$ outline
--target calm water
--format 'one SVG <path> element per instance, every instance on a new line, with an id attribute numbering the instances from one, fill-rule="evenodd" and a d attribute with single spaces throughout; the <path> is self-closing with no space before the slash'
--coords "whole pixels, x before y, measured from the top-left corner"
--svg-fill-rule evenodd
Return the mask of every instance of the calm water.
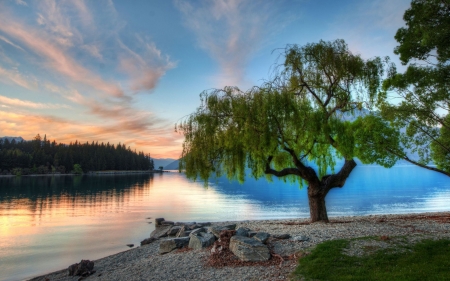
<path id="1" fill-rule="evenodd" d="M 151 175 L 110 176 L 44 177 L 0 178 L 0 280 L 20 280 L 64 268 L 83 259 L 95 259 L 129 249 L 125 245 L 131 243 L 138 245 L 154 229 L 153 218 L 160 217 L 176 221 L 213 221 L 309 217 L 306 189 L 300 189 L 297 184 L 290 184 L 279 181 L 269 183 L 264 180 L 248 180 L 242 185 L 221 179 L 213 182 L 206 190 L 201 183 L 187 180 L 184 175 L 175 172 Z M 327 197 L 327 207 L 330 216 L 446 211 L 450 211 L 450 178 L 412 166 L 397 166 L 391 169 L 358 165 L 343 188 L 332 190 Z"/>

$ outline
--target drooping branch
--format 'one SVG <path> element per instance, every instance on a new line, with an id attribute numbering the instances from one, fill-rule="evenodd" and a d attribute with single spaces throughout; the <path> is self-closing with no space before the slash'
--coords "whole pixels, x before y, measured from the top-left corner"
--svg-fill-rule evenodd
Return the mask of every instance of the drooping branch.
<path id="1" fill-rule="evenodd" d="M 426 169 L 437 172 L 443 174 L 447 176 L 450 176 L 450 173 L 447 172 L 443 170 L 425 165 L 411 159 L 405 155 L 403 154 L 398 153 L 395 151 L 391 149 L 387 148 L 386 150 L 400 158 L 410 163 Z"/>

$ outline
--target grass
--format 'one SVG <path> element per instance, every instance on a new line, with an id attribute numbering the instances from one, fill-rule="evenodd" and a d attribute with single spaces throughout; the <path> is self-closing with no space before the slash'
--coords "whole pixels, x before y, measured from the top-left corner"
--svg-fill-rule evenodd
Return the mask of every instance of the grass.
<path id="1" fill-rule="evenodd" d="M 293 273 L 294 280 L 299 279 L 303 277 L 307 280 L 378 280 L 406 280 L 421 280 L 450 280 L 450 240 L 425 240 L 417 244 L 405 247 L 406 246 L 394 245 L 399 249 L 408 249 L 408 251 L 400 251 L 396 252 L 395 249 L 383 250 L 379 250 L 374 253 L 360 257 L 348 256 L 341 251 L 349 245 L 350 240 L 335 240 L 333 241 L 328 241 L 318 245 L 309 255 L 299 260 L 299 265 Z"/>

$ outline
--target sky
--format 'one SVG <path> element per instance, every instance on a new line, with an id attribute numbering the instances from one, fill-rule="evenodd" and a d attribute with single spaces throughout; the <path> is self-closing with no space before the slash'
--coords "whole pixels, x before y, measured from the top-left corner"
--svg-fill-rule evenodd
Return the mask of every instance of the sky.
<path id="1" fill-rule="evenodd" d="M 134 150 L 150 153 L 152 158 L 180 158 L 184 136 L 174 131 L 174 125 L 196 110 L 200 103 L 199 94 L 205 90 L 233 85 L 245 90 L 270 78 L 271 70 L 279 58 L 280 50 L 288 44 L 304 44 L 344 38 L 352 52 L 366 59 L 376 56 L 390 56 L 393 62 L 400 66 L 398 58 L 393 52 L 396 43 L 394 36 L 398 28 L 404 26 L 403 13 L 411 5 L 409 0 L 194 0 L 94 0 L 0 0 L 0 136 L 20 136 L 27 140 L 33 139 L 37 134 L 62 143 L 94 141 L 115 144 L 122 143 Z"/>

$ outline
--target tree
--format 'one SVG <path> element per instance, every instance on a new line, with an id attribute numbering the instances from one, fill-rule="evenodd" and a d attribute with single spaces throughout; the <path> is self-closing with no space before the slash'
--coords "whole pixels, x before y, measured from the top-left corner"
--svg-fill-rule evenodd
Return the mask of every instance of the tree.
<path id="1" fill-rule="evenodd" d="M 450 107 L 450 63 L 450 0 L 414 0 L 403 16 L 407 26 L 398 30 L 395 37 L 400 45 L 395 48 L 395 53 L 399 55 L 403 64 L 409 64 L 405 73 L 397 73 L 395 67 L 391 68 L 390 74 L 383 84 L 384 91 L 379 104 L 383 117 L 389 120 L 399 130 L 406 128 L 401 138 L 402 150 L 389 149 L 390 152 L 407 161 L 418 166 L 450 176 L 450 143 L 447 136 L 450 135 L 450 119 L 447 114 Z M 390 99 L 401 97 L 401 103 L 391 104 Z M 432 160 L 437 166 L 430 165 Z"/>
<path id="2" fill-rule="evenodd" d="M 244 181 L 247 167 L 254 178 L 265 176 L 270 180 L 274 176 L 295 181 L 306 182 L 309 202 L 311 221 L 328 221 L 325 200 L 326 195 L 332 188 L 343 187 L 348 177 L 356 165 L 353 157 L 358 157 L 363 163 L 377 163 L 387 167 L 392 166 L 397 158 L 384 150 L 387 145 L 394 147 L 398 144 L 397 134 L 378 115 L 370 114 L 353 119 L 349 118 L 365 106 L 370 106 L 376 97 L 381 81 L 384 63 L 378 58 L 365 61 L 360 56 L 352 54 L 343 40 L 337 40 L 333 42 L 321 42 L 300 47 L 296 45 L 288 45 L 284 53 L 284 63 L 280 68 L 274 80 L 244 92 L 235 87 L 226 87 L 222 90 L 205 91 L 201 95 L 201 104 L 197 111 L 177 125 L 176 129 L 184 134 L 185 138 L 180 166 L 189 178 L 207 180 L 211 175 L 220 176 L 225 173 L 228 178 Z M 336 163 L 340 158 L 343 162 L 338 172 L 334 171 Z"/>
<path id="3" fill-rule="evenodd" d="M 163 171 L 164 167 L 163 166 L 159 166 L 159 170 L 162 171 Z"/>
<path id="4" fill-rule="evenodd" d="M 73 173 L 76 174 L 82 174 L 83 172 L 83 171 L 80 164 L 74 164 L 73 167 Z"/>

